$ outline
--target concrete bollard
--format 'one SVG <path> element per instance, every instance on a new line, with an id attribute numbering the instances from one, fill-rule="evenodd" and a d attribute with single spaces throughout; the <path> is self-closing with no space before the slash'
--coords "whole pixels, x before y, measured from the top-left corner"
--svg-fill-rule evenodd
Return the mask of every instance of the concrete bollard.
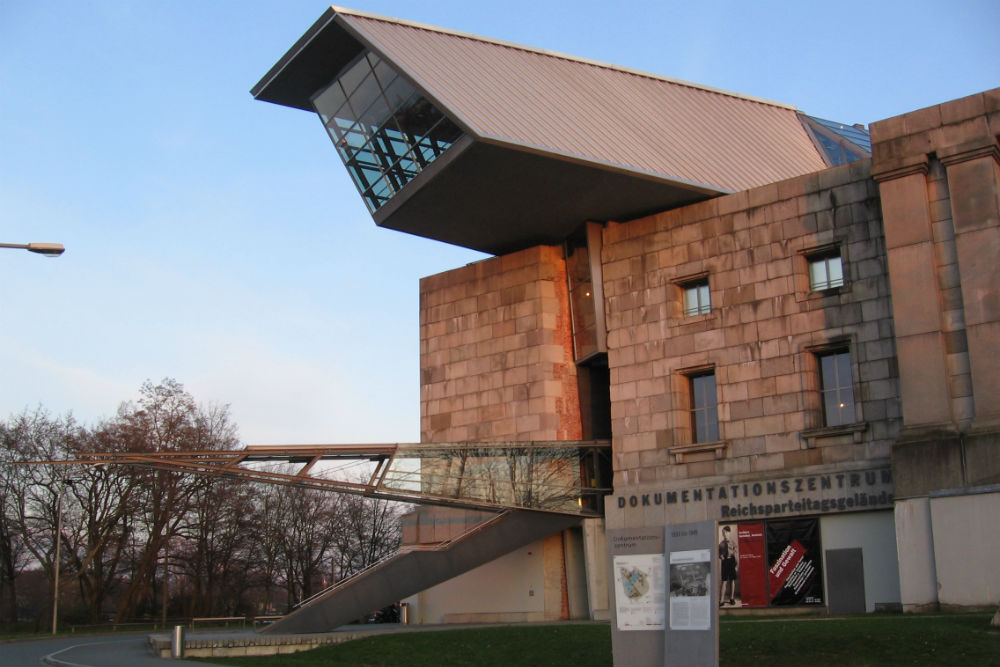
<path id="1" fill-rule="evenodd" d="M 171 642 L 170 655 L 172 659 L 180 659 L 184 658 L 185 629 L 183 625 L 175 625 L 171 637 Z"/>

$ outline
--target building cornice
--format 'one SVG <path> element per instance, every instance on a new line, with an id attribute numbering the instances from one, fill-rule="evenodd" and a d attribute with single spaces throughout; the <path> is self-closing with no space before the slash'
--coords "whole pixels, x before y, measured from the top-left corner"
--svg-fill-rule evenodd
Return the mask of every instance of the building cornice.
<path id="1" fill-rule="evenodd" d="M 929 158 L 926 154 L 915 156 L 905 156 L 898 158 L 879 160 L 876 164 L 873 160 L 872 171 L 872 178 L 878 183 L 897 179 L 916 174 L 926 174 L 929 170 Z"/>
<path id="2" fill-rule="evenodd" d="M 1000 165 L 1000 144 L 991 137 L 984 136 L 955 146 L 951 146 L 938 152 L 938 157 L 946 167 L 952 165 L 977 159 L 991 157 Z"/>

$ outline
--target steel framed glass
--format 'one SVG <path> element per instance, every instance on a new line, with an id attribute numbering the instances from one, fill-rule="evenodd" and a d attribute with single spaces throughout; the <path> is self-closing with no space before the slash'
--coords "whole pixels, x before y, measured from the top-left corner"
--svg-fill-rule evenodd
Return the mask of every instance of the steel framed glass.
<path id="1" fill-rule="evenodd" d="M 366 52 L 344 70 L 332 83 L 313 98 L 313 104 L 370 212 L 375 212 L 462 136 L 461 130 L 426 99 L 415 88 L 375 54 Z"/>

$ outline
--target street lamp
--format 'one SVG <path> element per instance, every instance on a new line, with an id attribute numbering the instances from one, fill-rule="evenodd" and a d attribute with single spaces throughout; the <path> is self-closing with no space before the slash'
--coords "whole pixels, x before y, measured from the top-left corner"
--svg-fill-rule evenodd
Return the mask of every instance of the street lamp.
<path id="1" fill-rule="evenodd" d="M 0 243 L 0 248 L 22 249 L 49 257 L 57 257 L 65 251 L 64 245 L 56 243 L 39 243 L 17 244 Z"/>

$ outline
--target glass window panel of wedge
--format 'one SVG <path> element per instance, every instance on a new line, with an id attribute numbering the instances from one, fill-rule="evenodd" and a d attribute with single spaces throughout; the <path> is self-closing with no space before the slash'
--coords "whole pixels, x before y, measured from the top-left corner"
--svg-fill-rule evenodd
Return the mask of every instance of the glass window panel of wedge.
<path id="1" fill-rule="evenodd" d="M 461 130 L 386 63 L 373 54 L 365 53 L 345 69 L 338 78 L 314 96 L 313 104 L 369 209 L 374 212 L 461 137 Z"/>

